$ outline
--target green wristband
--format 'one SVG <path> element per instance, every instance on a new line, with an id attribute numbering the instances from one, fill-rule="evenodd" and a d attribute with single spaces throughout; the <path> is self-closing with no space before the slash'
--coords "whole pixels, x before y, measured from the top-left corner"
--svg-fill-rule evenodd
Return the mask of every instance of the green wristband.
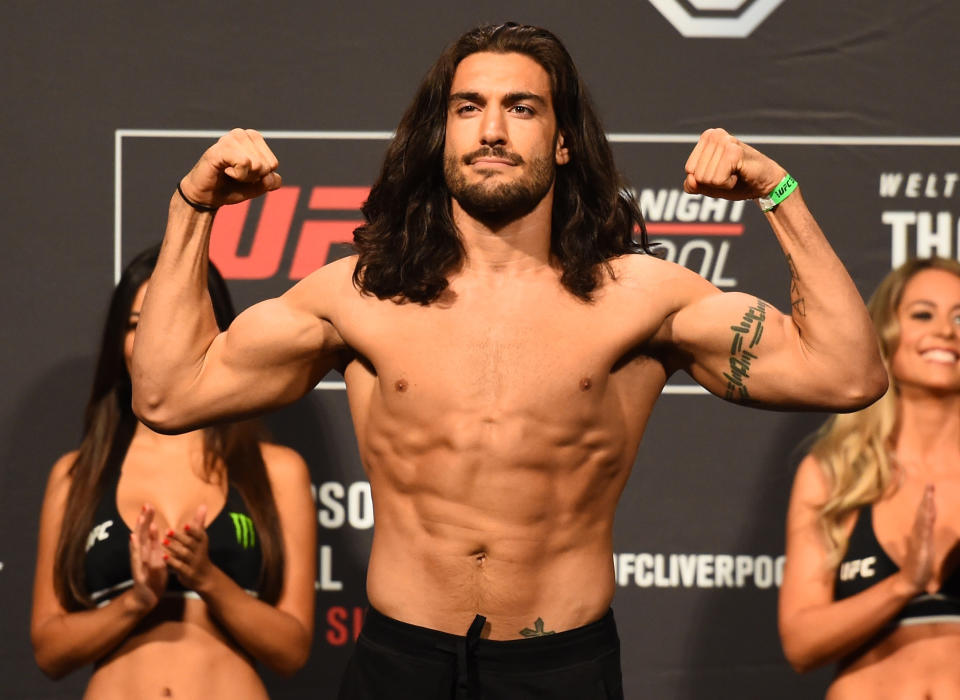
<path id="1" fill-rule="evenodd" d="M 758 198 L 757 201 L 762 211 L 767 212 L 773 209 L 797 189 L 799 183 L 791 175 L 787 174 L 780 182 L 767 196 Z"/>

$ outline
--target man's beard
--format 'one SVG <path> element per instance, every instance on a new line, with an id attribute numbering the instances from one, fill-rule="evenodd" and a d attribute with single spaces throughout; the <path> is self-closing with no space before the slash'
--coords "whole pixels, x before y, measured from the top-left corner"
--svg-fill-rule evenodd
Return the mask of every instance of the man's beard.
<path id="1" fill-rule="evenodd" d="M 508 158 L 516 167 L 525 163 L 520 154 L 508 153 L 502 146 L 477 150 L 462 157 L 446 156 L 444 160 L 444 174 L 446 184 L 452 196 L 469 216 L 492 228 L 498 228 L 531 212 L 546 196 L 553 184 L 555 175 L 554 162 L 552 156 L 538 156 L 530 162 L 528 175 L 510 182 L 489 185 L 486 178 L 474 184 L 468 184 L 461 167 L 464 163 L 468 165 L 482 157 Z"/>

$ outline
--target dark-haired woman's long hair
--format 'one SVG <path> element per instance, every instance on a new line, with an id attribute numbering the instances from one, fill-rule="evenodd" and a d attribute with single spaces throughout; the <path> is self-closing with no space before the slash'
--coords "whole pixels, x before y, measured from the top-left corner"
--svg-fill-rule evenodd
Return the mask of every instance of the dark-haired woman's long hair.
<path id="1" fill-rule="evenodd" d="M 510 23 L 475 28 L 447 48 L 430 70 L 402 119 L 387 151 L 381 172 L 362 210 L 367 223 L 354 231 L 354 242 L 359 258 L 352 278 L 361 291 L 382 298 L 426 304 L 436 299 L 448 286 L 447 276 L 461 265 L 465 253 L 454 221 L 449 192 L 444 179 L 443 162 L 448 98 L 455 70 L 464 58 L 476 52 L 519 53 L 535 59 L 549 74 L 558 128 L 571 161 L 557 168 L 552 212 L 551 255 L 562 271 L 561 282 L 567 290 L 588 302 L 605 272 L 612 275 L 611 258 L 628 253 L 650 252 L 641 211 L 617 171 L 610 147 L 573 61 L 560 41 L 549 30 Z"/>
<path id="2" fill-rule="evenodd" d="M 112 296 L 104 327 L 92 390 L 85 412 L 82 442 L 70 471 L 70 486 L 56 553 L 54 579 L 56 592 L 61 603 L 70 611 L 94 606 L 84 583 L 85 544 L 99 503 L 103 497 L 115 498 L 115 494 L 106 494 L 107 486 L 117 479 L 137 425 L 131 406 L 131 382 L 124 359 L 124 339 L 129 326 L 130 312 L 137 292 L 152 274 L 159 252 L 158 246 L 142 252 L 127 266 Z M 257 530 L 262 556 L 259 592 L 262 600 L 276 602 L 282 586 L 284 553 L 277 510 L 259 446 L 260 429 L 254 421 L 208 427 L 204 432 L 204 478 L 212 480 L 220 468 L 225 467 L 228 480 L 242 495 Z M 226 329 L 235 314 L 225 283 L 212 263 L 208 270 L 208 289 L 219 328 Z"/>

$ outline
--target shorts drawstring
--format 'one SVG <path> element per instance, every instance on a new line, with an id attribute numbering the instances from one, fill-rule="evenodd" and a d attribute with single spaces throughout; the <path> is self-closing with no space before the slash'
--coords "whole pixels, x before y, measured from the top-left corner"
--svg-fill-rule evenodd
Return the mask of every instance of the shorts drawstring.
<path id="1" fill-rule="evenodd" d="M 457 672 L 456 695 L 457 700 L 480 700 L 480 692 L 477 667 L 476 652 L 481 633 L 486 622 L 486 617 L 477 614 L 470 626 L 465 637 L 457 641 Z"/>

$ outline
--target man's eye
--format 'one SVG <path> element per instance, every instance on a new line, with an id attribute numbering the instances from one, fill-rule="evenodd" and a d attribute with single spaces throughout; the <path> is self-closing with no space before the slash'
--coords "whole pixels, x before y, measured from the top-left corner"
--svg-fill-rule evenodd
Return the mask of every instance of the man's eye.
<path id="1" fill-rule="evenodd" d="M 459 114 L 463 114 L 475 111 L 477 111 L 476 105 L 466 104 L 458 107 L 455 111 Z"/>
<path id="2" fill-rule="evenodd" d="M 528 106 L 524 105 L 515 105 L 510 109 L 516 113 L 527 115 L 533 115 L 534 113 L 533 109 Z"/>

